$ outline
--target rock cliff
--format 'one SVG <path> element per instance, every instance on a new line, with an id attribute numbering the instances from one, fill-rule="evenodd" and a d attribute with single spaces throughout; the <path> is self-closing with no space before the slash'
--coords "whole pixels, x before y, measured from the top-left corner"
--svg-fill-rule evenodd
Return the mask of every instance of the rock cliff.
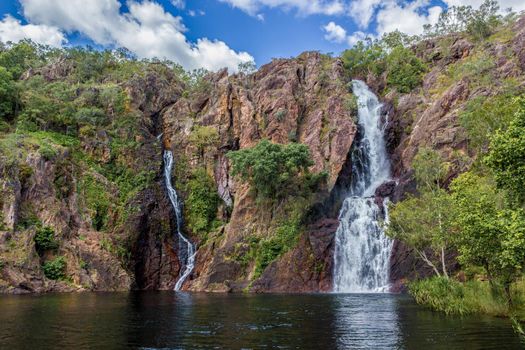
<path id="1" fill-rule="evenodd" d="M 355 122 L 356 104 L 348 85 L 350 79 L 339 59 L 309 51 L 296 58 L 274 60 L 254 73 L 230 75 L 225 71 L 205 74 L 197 83 L 183 79 L 161 63 L 148 63 L 140 71 L 121 79 L 109 77 L 103 81 L 114 85 L 126 95 L 125 120 L 118 119 L 115 105 L 106 105 L 105 116 L 112 121 L 104 127 L 81 128 L 77 139 L 65 139 L 33 132 L 23 136 L 10 131 L 2 135 L 0 152 L 0 292 L 12 293 L 89 290 L 173 289 L 180 271 L 174 213 L 164 190 L 162 149 L 172 149 L 175 160 L 173 181 L 184 202 L 189 199 L 192 177 L 198 169 L 211 179 L 220 199 L 214 221 L 204 234 L 185 224 L 185 231 L 198 248 L 196 268 L 182 289 L 196 291 L 227 291 L 283 292 L 330 291 L 332 283 L 333 239 L 338 225 L 337 214 L 352 175 L 349 155 L 358 132 Z M 516 95 L 525 90 L 525 17 L 481 44 L 460 34 L 422 41 L 411 49 L 428 67 L 421 86 L 404 95 L 390 89 L 384 76 L 362 76 L 384 101 L 384 115 L 387 122 L 387 139 L 395 180 L 378 188 L 377 196 L 398 200 L 415 191 L 411 163 L 419 147 L 428 146 L 438 150 L 451 164 L 449 179 L 469 167 L 477 153 L 461 122 L 462 113 L 472 107 L 473 102 L 497 97 L 510 91 Z M 298 207 L 302 209 L 300 230 L 296 244 L 258 272 L 250 252 L 254 243 L 274 236 L 288 213 L 282 208 L 265 206 L 257 201 L 246 184 L 231 175 L 227 152 L 253 147 L 263 138 L 278 143 L 300 142 L 308 147 L 313 161 L 311 172 L 327 172 L 327 183 Z M 47 84 L 67 82 L 77 67 L 71 59 L 63 57 L 43 66 L 29 69 L 20 79 L 25 82 L 40 79 Z M 396 242 L 391 262 L 391 277 L 396 289 L 408 278 L 428 273 L 407 248 Z M 59 244 L 55 250 L 41 252 L 35 245 L 35 236 L 44 227 L 51 227 Z M 56 281 L 45 277 L 42 265 L 58 256 L 65 258 L 65 277 Z M 75 99 L 103 95 L 103 90 L 96 87 L 77 89 Z M 42 151 L 50 144 L 52 155 Z"/>

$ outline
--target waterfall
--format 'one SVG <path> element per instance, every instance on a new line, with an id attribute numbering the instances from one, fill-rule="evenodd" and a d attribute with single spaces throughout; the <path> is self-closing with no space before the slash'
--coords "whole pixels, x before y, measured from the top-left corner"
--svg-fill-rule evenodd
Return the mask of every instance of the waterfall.
<path id="1" fill-rule="evenodd" d="M 334 291 L 355 293 L 364 292 L 384 292 L 388 290 L 389 278 L 389 263 L 392 246 L 392 242 L 385 234 L 380 223 L 383 216 L 381 209 L 375 202 L 374 195 L 376 188 L 390 178 L 390 164 L 387 156 L 384 137 L 384 128 L 381 118 L 381 105 L 377 98 L 362 81 L 352 81 L 353 91 L 358 100 L 359 134 L 351 154 L 352 170 L 352 179 L 349 191 L 349 196 L 345 199 L 339 214 L 340 223 L 336 233 L 334 259 Z M 384 219 L 388 221 L 388 211 L 384 210 Z"/>
<path id="2" fill-rule="evenodd" d="M 195 247 L 191 241 L 183 235 L 182 231 L 183 219 L 182 211 L 176 190 L 173 187 L 171 181 L 171 175 L 173 164 L 173 155 L 171 151 L 165 150 L 164 153 L 164 173 L 167 191 L 171 203 L 174 209 L 176 216 L 176 227 L 179 243 L 179 260 L 183 265 L 174 289 L 175 291 L 179 291 L 187 278 L 194 269 L 196 253 Z"/>

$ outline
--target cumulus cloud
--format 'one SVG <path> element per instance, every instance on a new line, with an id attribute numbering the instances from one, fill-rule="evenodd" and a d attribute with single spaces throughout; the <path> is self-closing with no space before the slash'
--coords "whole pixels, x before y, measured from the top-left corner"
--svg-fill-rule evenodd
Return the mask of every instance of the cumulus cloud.
<path id="1" fill-rule="evenodd" d="M 30 39 L 37 43 L 47 45 L 54 47 L 59 47 L 66 43 L 67 41 L 64 34 L 57 28 L 53 26 L 44 25 L 24 24 L 20 21 L 9 15 L 7 15 L 0 22 L 0 42 L 17 42 L 23 39 Z"/>
<path id="2" fill-rule="evenodd" d="M 413 35 L 422 33 L 424 24 L 432 24 L 436 23 L 443 9 L 441 7 L 437 6 L 428 7 L 430 1 L 426 0 L 418 0 L 408 3 L 400 4 L 394 1 L 388 3 L 378 11 L 376 16 L 377 24 L 377 29 L 378 35 L 396 30 Z"/>
<path id="3" fill-rule="evenodd" d="M 180 9 L 184 9 L 186 4 L 185 5 L 185 0 L 171 0 L 172 5 L 177 8 Z"/>
<path id="4" fill-rule="evenodd" d="M 187 30 L 183 23 L 181 18 L 166 12 L 160 4 L 148 0 L 141 2 L 131 0 L 127 2 L 128 12 L 121 12 L 121 6 L 118 0 L 70 0 L 66 1 L 58 0 L 20 0 L 25 18 L 35 24 L 57 27 L 69 33 L 78 32 L 88 37 L 98 44 L 120 46 L 125 47 L 140 57 L 149 58 L 167 58 L 179 63 L 188 69 L 203 68 L 214 70 L 226 67 L 231 71 L 235 71 L 239 63 L 254 60 L 252 56 L 245 52 L 236 52 L 230 48 L 222 41 L 203 38 L 194 43 L 189 42 L 184 34 Z"/>
<path id="5" fill-rule="evenodd" d="M 349 14 L 356 23 L 360 28 L 367 28 L 371 21 L 377 7 L 381 5 L 382 1 L 380 0 L 355 0 L 350 3 Z"/>
<path id="6" fill-rule="evenodd" d="M 253 16 L 260 15 L 259 11 L 265 8 L 282 8 L 286 10 L 297 10 L 300 14 L 305 15 L 321 14 L 326 15 L 335 15 L 343 13 L 345 10 L 345 4 L 343 0 L 218 0 L 231 5 Z"/>
<path id="7" fill-rule="evenodd" d="M 360 41 L 364 41 L 369 38 L 372 39 L 376 38 L 375 37 L 374 35 L 360 31 L 357 31 L 348 36 L 346 40 L 349 46 L 352 46 L 356 44 Z"/>
<path id="8" fill-rule="evenodd" d="M 341 43 L 341 42 L 345 41 L 347 34 L 346 30 L 344 28 L 332 21 L 326 25 L 321 28 L 326 32 L 325 36 L 324 36 L 326 40 L 337 43 Z"/>

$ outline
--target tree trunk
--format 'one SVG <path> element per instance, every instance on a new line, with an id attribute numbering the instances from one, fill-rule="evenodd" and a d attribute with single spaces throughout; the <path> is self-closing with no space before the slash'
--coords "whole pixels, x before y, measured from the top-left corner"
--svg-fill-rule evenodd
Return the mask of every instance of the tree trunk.
<path id="1" fill-rule="evenodd" d="M 416 251 L 423 261 L 433 269 L 435 273 L 438 277 L 441 277 L 441 275 L 439 271 L 435 265 L 430 261 L 426 255 L 427 254 L 423 251 L 420 251 L 416 249 Z"/>
<path id="2" fill-rule="evenodd" d="M 446 267 L 445 258 L 445 251 L 444 247 L 441 247 L 441 259 L 443 274 L 447 279 L 449 278 Z"/>

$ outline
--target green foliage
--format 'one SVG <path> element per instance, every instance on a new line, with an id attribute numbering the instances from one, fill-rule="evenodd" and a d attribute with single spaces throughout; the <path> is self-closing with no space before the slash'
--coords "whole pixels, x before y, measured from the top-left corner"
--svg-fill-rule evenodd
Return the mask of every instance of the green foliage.
<path id="1" fill-rule="evenodd" d="M 300 233 L 300 215 L 297 213 L 293 213 L 289 218 L 285 220 L 276 228 L 275 233 L 272 237 L 260 241 L 256 249 L 255 268 L 255 273 L 254 278 L 259 278 L 269 264 L 297 245 L 297 241 Z"/>
<path id="2" fill-rule="evenodd" d="M 446 35 L 451 33 L 466 32 L 472 36 L 475 40 L 481 40 L 486 38 L 491 35 L 496 27 L 502 23 L 503 18 L 499 13 L 499 5 L 497 0 L 485 0 L 477 10 L 469 6 L 451 6 L 440 14 L 437 24 L 425 26 L 425 35 L 429 37 Z"/>
<path id="3" fill-rule="evenodd" d="M 4 67 L 0 66 L 0 121 L 2 118 L 9 119 L 13 116 L 15 108 L 17 96 L 16 88 L 15 83 L 10 72 Z"/>
<path id="4" fill-rule="evenodd" d="M 19 79 L 22 74 L 37 61 L 40 60 L 38 56 L 43 54 L 48 49 L 35 44 L 29 40 L 23 40 L 18 43 L 9 45 L 6 50 L 0 51 L 0 66 L 4 67 L 7 69 L 14 79 Z"/>
<path id="5" fill-rule="evenodd" d="M 420 190 L 431 190 L 442 188 L 445 178 L 449 171 L 450 164 L 446 163 L 438 152 L 430 148 L 422 147 L 418 152 L 414 158 L 413 165 L 416 181 Z"/>
<path id="6" fill-rule="evenodd" d="M 380 40 L 373 40 L 369 39 L 365 42 L 360 41 L 350 49 L 343 52 L 342 56 L 343 64 L 347 71 L 350 77 L 359 77 L 364 78 L 370 73 L 378 76 L 385 72 L 387 73 L 387 82 L 389 86 L 396 89 L 402 93 L 407 93 L 421 84 L 423 74 L 426 70 L 425 66 L 417 56 L 407 46 L 415 41 L 415 38 L 406 35 L 396 31 L 391 33 L 385 34 Z"/>
<path id="7" fill-rule="evenodd" d="M 447 271 L 444 261 L 444 252 L 452 246 L 453 230 L 452 224 L 453 216 L 453 203 L 447 192 L 441 188 L 432 192 L 426 191 L 422 193 L 419 197 L 411 197 L 390 207 L 389 223 L 387 227 L 386 234 L 390 237 L 402 241 L 408 246 L 414 249 L 420 258 L 433 269 L 436 275 L 440 276 L 442 275 L 447 276 Z M 433 252 L 430 256 L 426 253 L 429 251 Z M 437 263 L 433 258 L 439 257 Z"/>
<path id="8" fill-rule="evenodd" d="M 407 93 L 409 92 L 421 84 L 423 75 L 426 70 L 426 68 L 419 58 L 417 58 L 413 51 L 402 46 L 397 46 L 389 53 L 386 59 L 387 71 L 387 83 L 401 93 Z"/>
<path id="9" fill-rule="evenodd" d="M 458 258 L 461 264 L 483 266 L 491 278 L 499 279 L 506 285 L 510 284 L 522 271 L 525 261 L 525 214 L 522 208 L 512 209 L 506 206 L 502 195 L 488 179 L 471 173 L 465 173 L 458 177 L 451 185 L 456 208 L 455 225 L 459 228 L 456 240 L 456 246 L 459 254 Z"/>
<path id="10" fill-rule="evenodd" d="M 459 119 L 462 127 L 466 130 L 471 146 L 477 151 L 483 153 L 487 151 L 489 140 L 489 136 L 495 133 L 500 129 L 506 129 L 518 108 L 518 101 L 515 97 L 514 91 L 508 90 L 502 94 L 488 98 L 484 97 L 477 97 L 468 101 L 467 105 L 463 111 L 459 114 Z"/>
<path id="11" fill-rule="evenodd" d="M 185 201 L 185 214 L 187 224 L 191 231 L 205 237 L 207 233 L 212 229 L 215 222 L 217 212 L 220 201 L 213 178 L 207 173 L 205 169 L 200 168 L 193 172 L 187 186 L 188 197 Z"/>
<path id="12" fill-rule="evenodd" d="M 507 130 L 503 131 L 498 131 L 490 138 L 490 147 L 486 162 L 494 172 L 494 177 L 499 188 L 508 190 L 511 196 L 521 203 L 525 203 L 525 97 L 517 102 L 519 107 Z"/>
<path id="13" fill-rule="evenodd" d="M 84 199 L 86 206 L 89 210 L 93 228 L 98 231 L 104 230 L 108 222 L 108 211 L 110 207 L 110 197 L 104 185 L 94 177 L 89 174 L 82 178 L 79 184 L 80 185 L 79 192 Z"/>
<path id="14" fill-rule="evenodd" d="M 193 146 L 197 148 L 200 157 L 203 158 L 205 152 L 209 149 L 217 146 L 219 142 L 219 135 L 217 129 L 211 126 L 205 126 L 195 125 L 189 137 L 189 141 Z"/>
<path id="15" fill-rule="evenodd" d="M 255 73 L 257 71 L 257 67 L 254 61 L 247 61 L 247 62 L 243 62 L 239 63 L 238 68 L 238 72 L 241 74 L 247 75 Z"/>
<path id="16" fill-rule="evenodd" d="M 384 58 L 386 54 L 381 45 L 369 39 L 367 42 L 360 41 L 350 49 L 344 51 L 342 55 L 343 64 L 348 73 L 352 77 L 357 77 L 355 76 L 365 77 L 369 72 L 379 76 L 385 69 Z"/>
<path id="17" fill-rule="evenodd" d="M 55 238 L 55 232 L 52 227 L 45 226 L 43 227 L 37 227 L 36 233 L 34 237 L 35 245 L 36 250 L 41 254 L 46 251 L 52 250 L 56 250 L 59 246 L 59 245 Z"/>
<path id="18" fill-rule="evenodd" d="M 323 177 L 312 178 L 307 167 L 313 165 L 308 147 L 304 145 L 294 143 L 286 145 L 276 144 L 272 143 L 267 140 L 262 140 L 255 147 L 227 153 L 232 163 L 232 174 L 239 177 L 243 180 L 248 182 L 258 197 L 265 199 L 282 199 L 301 192 L 308 189 L 305 184 L 317 180 L 321 180 Z"/>
<path id="19" fill-rule="evenodd" d="M 51 160 L 57 156 L 57 152 L 52 146 L 48 145 L 43 145 L 39 150 L 40 155 L 46 160 Z"/>
<path id="20" fill-rule="evenodd" d="M 58 256 L 53 260 L 43 263 L 42 267 L 44 274 L 47 278 L 54 280 L 63 280 L 65 277 L 66 262 L 64 257 Z"/>
<path id="21" fill-rule="evenodd" d="M 409 292 L 415 299 L 417 303 L 425 305 L 437 311 L 441 311 L 447 314 L 452 314 L 461 315 L 479 313 L 487 314 L 495 316 L 508 316 L 517 310 L 524 316 L 525 302 L 522 298 L 525 294 L 523 281 L 513 286 L 512 295 L 514 302 L 514 311 L 509 309 L 505 295 L 499 286 L 491 285 L 487 282 L 475 281 L 470 281 L 462 283 L 449 279 L 436 277 L 413 282 L 409 284 Z"/>

